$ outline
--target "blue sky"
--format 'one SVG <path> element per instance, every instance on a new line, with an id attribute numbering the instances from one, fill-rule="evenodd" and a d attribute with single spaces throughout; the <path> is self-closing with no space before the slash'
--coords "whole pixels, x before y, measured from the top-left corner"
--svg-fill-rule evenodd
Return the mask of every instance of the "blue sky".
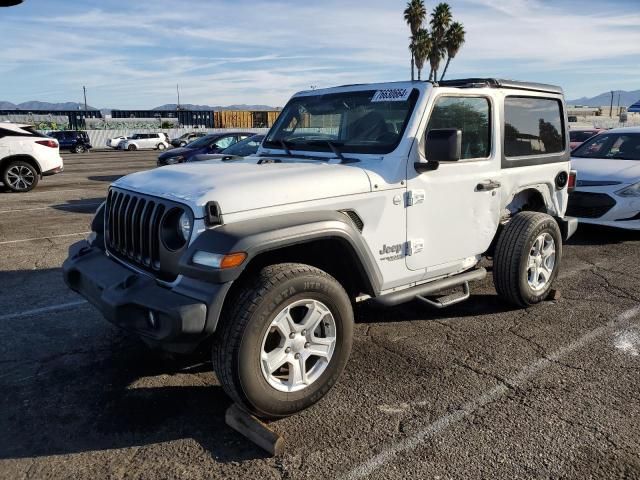
<path id="1" fill-rule="evenodd" d="M 215 105 L 240 103 L 282 105 L 293 92 L 315 85 L 320 87 L 349 83 L 409 79 L 408 30 L 401 15 L 406 1 L 387 0 L 259 1 L 237 0 L 26 0 L 21 6 L 0 10 L 0 30 L 4 41 L 0 53 L 0 99 L 17 103 L 28 100 L 59 101 L 82 101 L 82 85 L 87 87 L 89 104 L 99 107 L 147 108 L 175 101 L 175 84 L 181 84 L 181 102 Z M 452 64 L 447 77 L 490 76 L 546 82 L 563 85 L 568 98 L 591 96 L 608 90 L 640 90 L 640 13 L 637 0 L 592 1 L 492 0 L 450 0 L 455 19 L 464 22 L 468 41 Z M 437 2 L 427 0 L 426 6 L 430 11 Z"/>

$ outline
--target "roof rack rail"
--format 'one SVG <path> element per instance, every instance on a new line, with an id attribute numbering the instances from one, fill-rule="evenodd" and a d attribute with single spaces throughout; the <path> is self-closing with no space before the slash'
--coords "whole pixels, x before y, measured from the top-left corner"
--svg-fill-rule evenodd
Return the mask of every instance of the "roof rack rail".
<path id="1" fill-rule="evenodd" d="M 437 83 L 438 86 L 460 88 L 477 88 L 481 87 L 498 88 L 515 89 L 557 94 L 563 94 L 562 88 L 557 86 L 546 84 L 491 78 L 467 78 L 463 79 L 454 79 L 441 81 Z"/>

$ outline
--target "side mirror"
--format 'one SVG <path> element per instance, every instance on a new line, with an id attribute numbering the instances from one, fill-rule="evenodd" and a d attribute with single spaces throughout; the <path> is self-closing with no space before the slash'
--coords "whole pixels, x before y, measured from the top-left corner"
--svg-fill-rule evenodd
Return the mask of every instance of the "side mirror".
<path id="1" fill-rule="evenodd" d="M 428 162 L 417 162 L 413 165 L 418 172 L 433 170 L 438 168 L 440 162 L 452 162 L 460 160 L 462 147 L 461 143 L 462 139 L 462 134 L 461 130 L 455 129 L 432 129 L 427 132 L 425 136 L 425 157 Z"/>

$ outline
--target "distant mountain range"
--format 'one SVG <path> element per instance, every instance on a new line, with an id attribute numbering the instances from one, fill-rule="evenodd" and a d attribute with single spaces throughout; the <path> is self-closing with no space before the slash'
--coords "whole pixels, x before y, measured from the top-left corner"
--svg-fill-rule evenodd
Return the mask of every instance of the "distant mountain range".
<path id="1" fill-rule="evenodd" d="M 17 109 L 26 111 L 39 110 L 50 110 L 54 111 L 63 110 L 84 110 L 84 104 L 77 102 L 69 102 L 55 103 L 36 101 L 30 101 L 17 104 L 6 101 L 0 101 L 0 109 L 7 110 L 12 110 Z M 212 111 L 235 110 L 250 110 L 254 111 L 271 110 L 276 110 L 276 108 L 265 105 L 249 105 L 245 104 L 224 106 L 216 106 L 185 104 L 181 104 L 180 107 L 186 110 L 203 110 Z M 150 109 L 153 110 L 176 110 L 177 104 L 166 104 Z M 97 108 L 87 105 L 88 110 L 98 110 Z M 110 109 L 101 109 L 103 113 L 109 113 Z"/>
<path id="2" fill-rule="evenodd" d="M 265 105 L 255 105 L 243 104 L 224 106 L 211 106 L 207 105 L 185 104 L 180 104 L 181 109 L 190 110 L 216 111 L 235 110 L 248 110 L 252 111 L 275 110 L 277 108 Z M 178 104 L 166 104 L 154 108 L 151 110 L 176 110 Z"/>
<path id="3" fill-rule="evenodd" d="M 6 101 L 0 101 L 0 109 L 17 109 L 29 111 L 30 110 L 55 110 L 53 111 L 62 110 L 84 110 L 84 103 L 70 102 L 55 103 L 36 101 L 30 101 L 17 104 Z M 97 110 L 97 108 L 87 105 L 88 110 Z"/>
<path id="4" fill-rule="evenodd" d="M 572 105 L 580 105 L 592 107 L 598 107 L 610 105 L 611 101 L 611 92 L 609 91 L 591 98 L 585 97 L 573 100 L 567 100 L 567 104 Z M 618 94 L 620 94 L 620 106 L 628 107 L 634 103 L 640 100 L 640 90 L 636 90 L 632 91 L 614 91 L 613 104 L 614 106 L 618 105 Z"/>

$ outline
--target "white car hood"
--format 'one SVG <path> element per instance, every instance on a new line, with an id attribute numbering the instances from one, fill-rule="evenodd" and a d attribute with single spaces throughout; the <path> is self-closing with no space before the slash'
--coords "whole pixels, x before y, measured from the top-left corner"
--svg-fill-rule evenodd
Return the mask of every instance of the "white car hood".
<path id="1" fill-rule="evenodd" d="M 114 186 L 154 196 L 162 197 L 190 205 L 198 217 L 202 215 L 204 205 L 209 201 L 216 200 L 224 213 L 235 213 L 254 209 L 353 194 L 371 192 L 371 185 L 367 173 L 355 164 L 329 164 L 325 162 L 293 161 L 288 160 L 281 163 L 269 163 L 257 164 L 255 160 L 248 160 L 230 163 L 211 161 L 190 163 L 168 166 L 129 175 L 114 182 Z"/>
<path id="2" fill-rule="evenodd" d="M 601 180 L 618 181 L 622 183 L 635 183 L 640 181 L 640 160 L 601 159 L 593 158 L 585 158 L 573 157 L 571 161 L 572 168 L 577 170 L 577 175 L 578 181 L 583 180 L 591 180 L 589 181 Z"/>

